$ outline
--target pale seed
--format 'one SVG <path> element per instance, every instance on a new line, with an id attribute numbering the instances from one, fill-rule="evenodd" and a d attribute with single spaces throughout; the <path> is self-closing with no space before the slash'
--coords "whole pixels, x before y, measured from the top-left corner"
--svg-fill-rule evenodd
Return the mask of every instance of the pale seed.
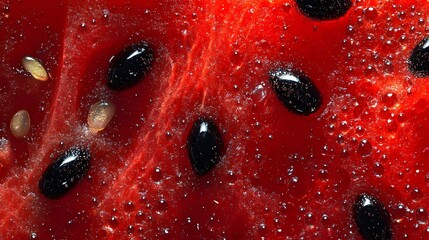
<path id="1" fill-rule="evenodd" d="M 104 130 L 108 124 L 111 120 L 115 112 L 115 108 L 114 106 L 111 102 L 107 101 L 99 101 L 91 106 L 89 112 L 87 120 L 88 125 L 92 133 L 93 132 L 98 132 Z"/>
<path id="2" fill-rule="evenodd" d="M 30 129 L 30 117 L 29 113 L 25 110 L 21 110 L 14 114 L 14 115 L 11 120 L 10 124 L 10 128 L 13 135 L 17 138 L 21 138 L 27 135 Z"/>
<path id="3" fill-rule="evenodd" d="M 36 79 L 42 81 L 47 81 L 49 77 L 49 76 L 46 70 L 42 64 L 39 60 L 29 56 L 26 56 L 22 58 L 22 63 L 25 69 Z"/>

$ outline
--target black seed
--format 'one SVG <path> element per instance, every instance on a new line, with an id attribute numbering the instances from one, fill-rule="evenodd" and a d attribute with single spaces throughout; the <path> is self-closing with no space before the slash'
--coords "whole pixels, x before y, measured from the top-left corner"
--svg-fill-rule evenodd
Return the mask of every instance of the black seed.
<path id="1" fill-rule="evenodd" d="M 108 73 L 108 85 L 110 89 L 116 90 L 120 90 L 127 89 L 134 86 L 142 80 L 147 74 L 152 64 L 154 58 L 153 55 L 153 51 L 149 44 L 145 42 L 141 42 L 127 47 L 119 53 L 114 56 L 110 59 L 110 65 Z"/>
<path id="2" fill-rule="evenodd" d="M 429 77 L 429 37 L 425 37 L 413 50 L 409 58 L 408 65 L 411 72 L 418 77 Z"/>
<path id="3" fill-rule="evenodd" d="M 282 102 L 286 108 L 295 113 L 301 115 L 309 115 L 317 111 L 320 107 L 322 102 L 322 98 L 320 92 L 310 79 L 300 72 L 297 72 L 285 69 L 280 69 L 273 71 L 270 75 L 270 80 L 277 96 Z"/>
<path id="4" fill-rule="evenodd" d="M 209 171 L 220 161 L 223 144 L 220 133 L 216 125 L 212 121 L 199 118 L 194 124 L 191 131 L 188 137 L 187 145 L 191 164 L 194 170 L 198 174 L 203 174 Z"/>
<path id="5" fill-rule="evenodd" d="M 297 5 L 302 14 L 310 18 L 317 20 L 330 20 L 337 19 L 345 15 L 352 5 L 352 0 L 296 0 Z"/>
<path id="6" fill-rule="evenodd" d="M 70 149 L 62 154 L 58 157 L 48 166 L 39 182 L 39 186 L 40 190 L 46 197 L 54 199 L 59 198 L 63 196 L 79 182 L 86 174 L 90 166 L 90 162 L 91 158 L 89 150 L 75 147 Z"/>
<path id="7" fill-rule="evenodd" d="M 387 240 L 392 239 L 392 232 L 390 220 L 390 216 L 384 206 L 374 197 L 364 193 L 359 195 L 353 207 L 353 212 L 355 221 L 359 230 L 361 234 L 365 240 Z"/>

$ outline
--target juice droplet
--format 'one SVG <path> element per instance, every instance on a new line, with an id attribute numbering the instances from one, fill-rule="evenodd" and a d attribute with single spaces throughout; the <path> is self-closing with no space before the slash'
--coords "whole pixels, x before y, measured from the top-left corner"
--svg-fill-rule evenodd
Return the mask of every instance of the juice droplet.
<path id="1" fill-rule="evenodd" d="M 360 155 L 365 157 L 371 155 L 372 151 L 372 146 L 370 142 L 368 140 L 364 139 L 359 143 L 359 145 L 357 151 Z"/>
<path id="2" fill-rule="evenodd" d="M 378 14 L 377 10 L 373 7 L 369 7 L 364 10 L 364 15 L 366 19 L 371 20 L 375 20 L 377 18 Z"/>
<path id="3" fill-rule="evenodd" d="M 397 100 L 396 94 L 391 92 L 389 92 L 385 94 L 382 99 L 383 103 L 388 107 L 391 107 L 396 104 Z"/>
<path id="4" fill-rule="evenodd" d="M 428 215 L 425 209 L 423 208 L 418 208 L 416 212 L 416 217 L 419 223 L 421 224 L 425 224 L 427 221 Z"/>

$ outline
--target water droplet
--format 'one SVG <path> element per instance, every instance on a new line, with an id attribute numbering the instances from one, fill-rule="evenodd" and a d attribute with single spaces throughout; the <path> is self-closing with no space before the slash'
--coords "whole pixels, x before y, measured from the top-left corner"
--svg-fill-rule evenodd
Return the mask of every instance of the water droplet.
<path id="1" fill-rule="evenodd" d="M 364 157 L 371 155 L 372 151 L 372 147 L 371 143 L 367 140 L 366 139 L 362 139 L 358 146 L 357 150 L 358 154 L 359 154 Z"/>
<path id="2" fill-rule="evenodd" d="M 143 223 L 145 220 L 145 213 L 144 215 L 143 211 L 138 211 L 136 214 L 135 218 L 137 223 Z"/>
<path id="3" fill-rule="evenodd" d="M 31 125 L 29 113 L 25 110 L 21 110 L 14 114 L 14 115 L 11 120 L 10 124 L 10 128 L 12 133 L 16 138 L 20 138 L 24 137 L 29 133 Z"/>
<path id="4" fill-rule="evenodd" d="M 227 176 L 227 181 L 229 185 L 234 185 L 237 180 L 237 178 L 236 174 L 232 171 L 228 171 Z"/>
<path id="5" fill-rule="evenodd" d="M 237 51 L 234 51 L 231 55 L 231 59 L 230 57 L 231 63 L 232 63 L 236 65 L 240 65 L 242 63 L 243 59 L 243 58 L 239 51 L 235 50 Z"/>
<path id="6" fill-rule="evenodd" d="M 157 167 L 158 168 L 155 168 L 152 174 L 152 176 L 151 176 L 153 181 L 155 182 L 159 182 L 163 179 L 163 175 L 161 169 Z"/>
<path id="7" fill-rule="evenodd" d="M 286 12 L 290 11 L 291 7 L 291 4 L 289 3 L 284 3 L 282 6 L 282 10 Z"/>
<path id="8" fill-rule="evenodd" d="M 321 221 L 324 226 L 326 226 L 330 225 L 330 219 L 328 215 L 326 214 L 322 214 L 322 217 Z"/>
<path id="9" fill-rule="evenodd" d="M 380 116 L 385 119 L 389 118 L 390 116 L 391 118 L 391 113 L 388 107 L 384 106 L 380 111 Z"/>
<path id="10" fill-rule="evenodd" d="M 402 123 L 406 121 L 406 117 L 404 113 L 399 113 L 398 116 L 398 120 L 401 124 Z"/>
<path id="11" fill-rule="evenodd" d="M 259 84 L 259 85 L 255 87 L 255 88 L 251 93 L 254 98 L 257 102 L 262 102 L 265 98 L 267 94 L 267 92 L 265 88 L 265 84 Z"/>
<path id="12" fill-rule="evenodd" d="M 375 176 L 380 177 L 384 174 L 384 169 L 383 165 L 379 162 L 377 162 L 374 164 L 373 171 L 375 175 Z"/>
<path id="13" fill-rule="evenodd" d="M 28 56 L 24 56 L 22 59 L 22 64 L 27 71 L 37 80 L 43 81 L 47 81 L 49 78 L 49 76 L 45 68 L 42 64 L 41 61 L 35 58 Z"/>
<path id="14" fill-rule="evenodd" d="M 105 9 L 101 12 L 103 12 L 102 18 L 104 21 L 108 21 L 110 13 L 107 9 Z"/>
<path id="15" fill-rule="evenodd" d="M 292 178 L 289 183 L 289 185 L 288 192 L 290 196 L 297 199 L 301 199 L 307 195 L 308 193 L 307 189 L 308 190 L 305 186 L 305 182 L 298 177 L 292 177 Z"/>
<path id="16" fill-rule="evenodd" d="M 414 201 L 418 201 L 422 199 L 423 195 L 420 189 L 418 188 L 414 188 L 411 193 L 411 196 Z"/>
<path id="17" fill-rule="evenodd" d="M 115 108 L 113 104 L 111 102 L 107 101 L 99 101 L 91 106 L 88 114 L 87 121 L 90 131 L 94 133 L 104 130 L 113 117 L 115 112 Z"/>
<path id="18" fill-rule="evenodd" d="M 421 224 L 425 224 L 427 221 L 428 215 L 425 209 L 423 208 L 418 208 L 416 211 L 416 217 L 419 223 Z"/>
<path id="19" fill-rule="evenodd" d="M 127 232 L 128 234 L 132 234 L 134 231 L 134 226 L 133 225 L 129 225 L 127 228 Z"/>
<path id="20" fill-rule="evenodd" d="M 363 135 L 365 131 L 363 127 L 359 125 L 359 126 L 356 127 L 356 132 L 359 136 Z"/>
<path id="21" fill-rule="evenodd" d="M 159 200 L 155 206 L 155 211 L 159 214 L 160 214 L 168 210 L 168 205 L 166 200 L 165 199 L 161 199 L 160 202 Z"/>
<path id="22" fill-rule="evenodd" d="M 364 10 L 364 15 L 367 20 L 375 20 L 377 18 L 378 14 L 377 10 L 373 7 L 369 7 Z"/>
<path id="23" fill-rule="evenodd" d="M 109 224 L 112 228 L 116 228 L 119 224 L 119 221 L 117 217 L 116 216 L 112 216 L 110 219 Z"/>
<path id="24" fill-rule="evenodd" d="M 318 177 L 322 180 L 328 180 L 328 171 L 325 169 L 320 169 L 319 172 Z"/>
<path id="25" fill-rule="evenodd" d="M 404 204 L 398 204 L 394 209 L 392 213 L 392 217 L 395 221 L 399 223 L 400 222 L 405 218 L 407 211 L 407 209 Z"/>
<path id="26" fill-rule="evenodd" d="M 391 107 L 396 104 L 397 100 L 396 94 L 391 92 L 386 93 L 383 97 L 382 100 L 386 107 Z"/>
<path id="27" fill-rule="evenodd" d="M 262 235 L 260 236 L 265 236 L 268 232 L 268 230 L 266 226 L 266 224 L 262 223 L 258 225 L 258 233 Z"/>
<path id="28" fill-rule="evenodd" d="M 311 213 L 307 213 L 305 216 L 305 220 L 306 224 L 310 226 L 314 226 L 315 224 L 315 219 L 312 213 L 310 212 Z"/>
<path id="29" fill-rule="evenodd" d="M 398 128 L 398 124 L 392 119 L 388 119 L 387 122 L 386 126 L 388 131 L 389 132 L 393 133 L 397 131 Z"/>
<path id="30" fill-rule="evenodd" d="M 130 212 L 134 211 L 135 207 L 133 202 L 131 201 L 127 201 L 124 205 L 124 209 L 125 211 Z"/>

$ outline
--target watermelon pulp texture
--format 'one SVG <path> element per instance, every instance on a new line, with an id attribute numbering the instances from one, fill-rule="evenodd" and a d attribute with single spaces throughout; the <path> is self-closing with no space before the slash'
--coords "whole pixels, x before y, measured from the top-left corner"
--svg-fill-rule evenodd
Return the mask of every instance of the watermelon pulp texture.
<path id="1" fill-rule="evenodd" d="M 149 238 L 188 239 L 249 238 L 361 239 L 353 215 L 353 204 L 360 193 L 367 193 L 377 197 L 387 209 L 392 223 L 393 236 L 398 239 L 418 239 L 427 237 L 427 210 L 429 202 L 424 196 L 429 190 L 429 144 L 426 137 L 429 132 L 428 83 L 425 78 L 409 72 L 408 61 L 412 50 L 427 34 L 427 3 L 423 1 L 354 1 L 349 11 L 342 18 L 326 21 L 312 20 L 300 12 L 294 1 L 105 1 L 15 1 L 1 0 L 0 43 L 0 142 L 0 228 L 3 239 L 128 239 Z M 47 166 L 60 154 L 76 145 L 90 147 L 92 158 L 88 175 L 64 197 L 56 200 L 47 198 L 39 191 L 38 183 Z M 323 100 L 319 110 L 308 116 L 295 115 L 280 102 L 269 82 L 270 72 L 278 68 L 292 68 L 304 72 L 318 88 Z M 106 78 L 111 57 L 129 45 L 143 40 L 150 43 L 154 51 L 154 63 L 140 84 L 123 91 L 108 89 Z M 212 171 L 201 176 L 194 172 L 190 163 L 186 143 L 194 121 L 200 117 L 212 118 L 219 127 L 226 152 Z M 115 115 L 105 130 L 93 135 L 88 131 L 86 120 L 90 106 L 100 100 L 110 100 L 116 107 Z M 31 130 L 24 139 L 16 139 L 10 132 L 9 121 L 19 109 L 26 109 L 31 117 Z M 36 81 L 22 68 L 21 59 L 26 55 L 41 59 L 51 77 L 47 82 Z"/>

